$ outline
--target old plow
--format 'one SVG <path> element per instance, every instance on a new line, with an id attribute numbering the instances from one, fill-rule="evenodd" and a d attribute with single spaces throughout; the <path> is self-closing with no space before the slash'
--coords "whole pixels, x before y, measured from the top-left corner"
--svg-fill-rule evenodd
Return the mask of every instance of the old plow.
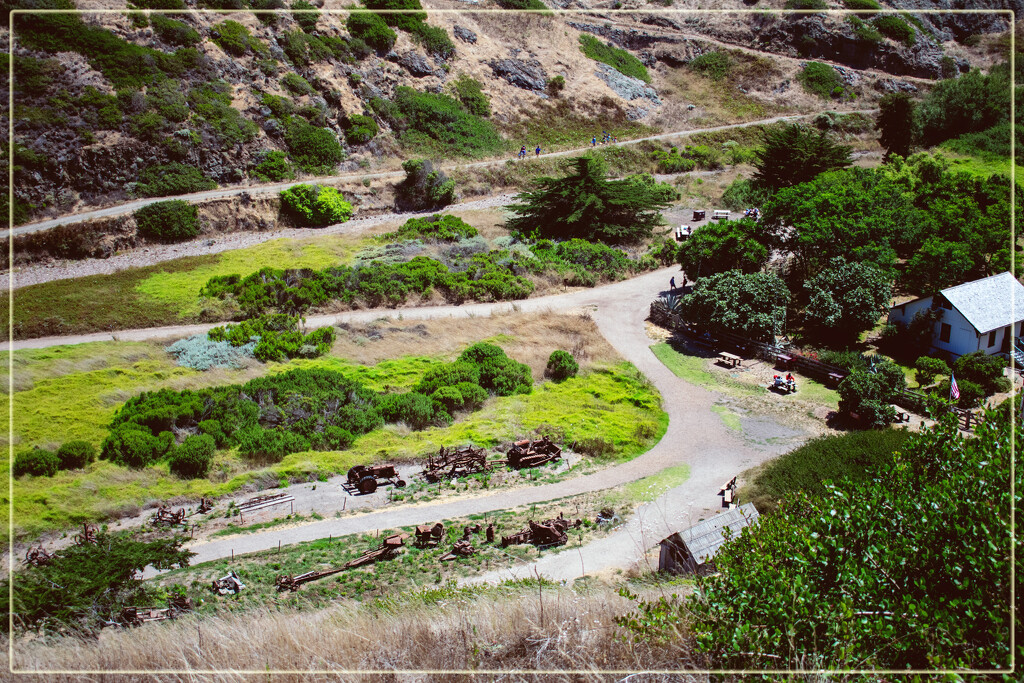
<path id="1" fill-rule="evenodd" d="M 221 595 L 225 595 L 229 593 L 234 594 L 238 594 L 246 587 L 236 572 L 232 571 L 220 579 L 213 579 L 211 583 L 211 590 Z"/>
<path id="2" fill-rule="evenodd" d="M 444 534 L 444 525 L 438 522 L 433 525 L 421 525 L 416 527 L 415 532 L 415 539 L 414 543 L 416 547 L 423 548 L 437 546 L 442 539 Z"/>
<path id="3" fill-rule="evenodd" d="M 423 476 L 427 482 L 434 483 L 443 479 L 450 479 L 472 474 L 488 471 L 490 467 L 486 461 L 486 453 L 484 449 L 471 446 L 466 446 L 462 448 L 449 448 L 441 447 L 436 457 L 431 454 L 423 471 Z"/>
<path id="4" fill-rule="evenodd" d="M 94 544 L 98 543 L 96 536 L 96 527 L 83 522 L 83 530 L 80 534 L 76 534 L 73 538 L 75 544 L 79 545 Z"/>
<path id="5" fill-rule="evenodd" d="M 279 575 L 274 582 L 278 591 L 297 591 L 302 584 L 342 572 L 348 569 L 394 558 L 404 545 L 404 541 L 409 538 L 409 534 L 399 533 L 385 538 L 379 547 L 365 551 L 358 557 L 339 567 L 309 572 L 295 576 L 289 575 Z"/>
<path id="6" fill-rule="evenodd" d="M 150 521 L 153 526 L 175 526 L 187 524 L 185 518 L 186 516 L 184 507 L 173 512 L 169 507 L 160 506 L 155 514 Z"/>
<path id="7" fill-rule="evenodd" d="M 525 440 L 515 442 L 507 454 L 507 461 L 509 466 L 516 469 L 530 468 L 559 460 L 561 456 L 561 448 L 544 436 L 538 440 Z"/>
<path id="8" fill-rule="evenodd" d="M 29 548 L 26 553 L 26 564 L 37 567 L 49 564 L 52 560 L 54 556 L 49 553 L 41 545 L 34 548 Z"/>
<path id="9" fill-rule="evenodd" d="M 179 614 L 191 611 L 193 607 L 191 598 L 177 596 L 170 599 L 168 608 L 146 607 L 127 607 L 121 610 L 116 621 L 107 623 L 107 625 L 126 627 L 136 627 L 148 622 L 162 621 L 176 618 Z"/>
<path id="10" fill-rule="evenodd" d="M 569 541 L 567 532 L 570 527 L 577 528 L 582 525 L 582 520 L 577 519 L 575 523 L 571 523 L 560 514 L 558 517 L 539 523 L 529 520 L 528 527 L 512 535 L 502 537 L 501 546 L 503 548 L 513 545 L 529 543 L 541 548 L 563 545 Z"/>

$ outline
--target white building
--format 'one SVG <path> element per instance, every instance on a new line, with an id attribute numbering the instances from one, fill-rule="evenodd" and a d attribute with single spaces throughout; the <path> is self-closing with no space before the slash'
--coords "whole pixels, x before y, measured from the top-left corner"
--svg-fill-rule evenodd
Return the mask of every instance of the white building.
<path id="1" fill-rule="evenodd" d="M 922 349 L 922 353 L 926 351 L 945 352 L 954 358 L 980 350 L 988 354 L 1008 354 L 1012 352 L 1014 339 L 1024 336 L 1024 287 L 1008 271 L 993 276 L 941 290 L 939 294 L 910 301 L 890 308 L 889 322 L 908 325 L 918 313 L 925 312 L 934 305 L 942 310 L 942 317 L 935 323 L 932 335 L 931 349 Z"/>

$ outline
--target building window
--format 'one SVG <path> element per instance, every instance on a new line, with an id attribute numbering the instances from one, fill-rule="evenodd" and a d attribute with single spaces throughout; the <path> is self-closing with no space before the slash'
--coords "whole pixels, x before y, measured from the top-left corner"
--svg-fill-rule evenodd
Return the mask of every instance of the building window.
<path id="1" fill-rule="evenodd" d="M 987 347 L 991 347 L 994 346 L 996 342 L 996 330 L 992 330 L 989 334 Z"/>
<path id="2" fill-rule="evenodd" d="M 951 331 L 951 326 L 946 323 L 941 323 L 940 332 L 940 341 L 945 343 L 949 343 L 950 339 Z"/>

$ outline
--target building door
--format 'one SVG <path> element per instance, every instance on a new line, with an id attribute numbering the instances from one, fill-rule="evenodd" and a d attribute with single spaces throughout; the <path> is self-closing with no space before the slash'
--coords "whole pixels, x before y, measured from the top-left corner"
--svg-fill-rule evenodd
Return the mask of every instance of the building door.
<path id="1" fill-rule="evenodd" d="M 1003 353 L 1010 353 L 1010 341 L 1012 338 L 1012 326 L 1007 326 L 1003 332 L 1003 338 L 1001 347 L 1000 351 Z"/>

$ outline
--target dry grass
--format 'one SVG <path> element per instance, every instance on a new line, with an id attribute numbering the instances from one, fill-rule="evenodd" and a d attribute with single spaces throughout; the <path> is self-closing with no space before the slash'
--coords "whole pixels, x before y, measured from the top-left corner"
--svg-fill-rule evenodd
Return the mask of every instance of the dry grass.
<path id="1" fill-rule="evenodd" d="M 181 671 L 146 677 L 159 681 L 249 681 L 245 671 L 270 676 L 269 671 L 324 672 L 274 675 L 275 681 L 328 679 L 327 672 L 385 670 L 436 672 L 393 675 L 390 680 L 415 681 L 466 680 L 462 670 L 579 671 L 545 676 L 545 680 L 595 681 L 622 678 L 588 672 L 599 670 L 635 671 L 694 668 L 685 636 L 666 645 L 636 642 L 614 626 L 614 618 L 629 612 L 633 605 L 607 585 L 579 590 L 521 585 L 488 590 L 476 598 L 471 590 L 431 591 L 398 603 L 346 604 L 314 612 L 281 612 L 273 610 L 207 619 L 188 617 L 172 623 L 149 625 L 129 631 L 105 631 L 98 641 L 67 639 L 16 641 L 14 662 L 17 670 L 112 671 Z M 47 681 L 80 681 L 80 674 L 45 675 Z M 663 591 L 649 588 L 642 592 L 645 599 L 657 599 Z M 341 680 L 382 680 L 378 677 L 349 675 Z M 533 678 L 526 674 L 513 674 L 511 680 Z M 201 675 L 213 669 L 223 673 Z"/>
<path id="2" fill-rule="evenodd" d="M 373 365 L 383 360 L 409 355 L 422 356 L 456 356 L 470 344 L 487 339 L 498 341 L 510 356 L 530 366 L 534 377 L 543 377 L 548 357 L 554 348 L 570 351 L 581 363 L 598 362 L 618 362 L 619 357 L 587 314 L 510 313 L 463 319 L 456 321 L 442 319 L 422 321 L 387 319 L 361 325 L 351 324 L 341 331 L 332 350 L 332 355 L 348 359 L 360 364 Z"/>

